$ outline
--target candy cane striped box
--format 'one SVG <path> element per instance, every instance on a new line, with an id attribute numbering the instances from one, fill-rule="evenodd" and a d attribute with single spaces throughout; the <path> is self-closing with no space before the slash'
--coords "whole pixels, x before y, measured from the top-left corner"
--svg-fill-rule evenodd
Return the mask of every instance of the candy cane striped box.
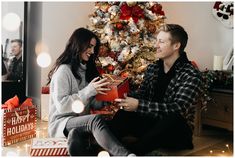
<path id="1" fill-rule="evenodd" d="M 67 146 L 67 142 L 66 138 L 33 138 L 32 141 L 30 153 L 31 156 L 68 156 Z"/>

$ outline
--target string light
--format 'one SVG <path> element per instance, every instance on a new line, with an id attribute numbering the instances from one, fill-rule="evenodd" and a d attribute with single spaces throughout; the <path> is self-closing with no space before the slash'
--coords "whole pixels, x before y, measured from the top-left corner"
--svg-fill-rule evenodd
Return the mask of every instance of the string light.
<path id="1" fill-rule="evenodd" d="M 28 153 L 30 146 L 30 145 L 26 143 L 25 145 L 25 149 L 26 153 Z"/>
<path id="2" fill-rule="evenodd" d="M 225 144 L 225 148 L 226 146 L 227 150 L 222 150 L 224 149 L 220 150 L 221 149 L 212 150 L 209 151 L 210 155 L 217 156 L 232 156 L 233 154 L 234 153 L 230 150 L 229 145 L 230 144 Z"/>

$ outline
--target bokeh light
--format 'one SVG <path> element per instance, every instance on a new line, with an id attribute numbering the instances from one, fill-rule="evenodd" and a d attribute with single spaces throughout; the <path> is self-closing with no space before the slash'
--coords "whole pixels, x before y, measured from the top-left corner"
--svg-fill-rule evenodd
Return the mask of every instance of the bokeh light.
<path id="1" fill-rule="evenodd" d="M 37 63 L 40 67 L 44 68 L 48 67 L 51 63 L 51 58 L 49 54 L 45 52 L 43 52 L 39 54 L 37 58 Z"/>
<path id="2" fill-rule="evenodd" d="M 8 31 L 15 31 L 19 28 L 21 21 L 20 17 L 15 13 L 10 13 L 6 14 L 3 18 L 3 27 Z"/>
<path id="3" fill-rule="evenodd" d="M 75 100 L 72 104 L 72 110 L 77 113 L 79 113 L 83 112 L 83 111 L 85 107 L 83 103 L 79 100 Z"/>
<path id="4" fill-rule="evenodd" d="M 98 157 L 110 157 L 109 153 L 106 151 L 102 151 L 98 153 Z"/>

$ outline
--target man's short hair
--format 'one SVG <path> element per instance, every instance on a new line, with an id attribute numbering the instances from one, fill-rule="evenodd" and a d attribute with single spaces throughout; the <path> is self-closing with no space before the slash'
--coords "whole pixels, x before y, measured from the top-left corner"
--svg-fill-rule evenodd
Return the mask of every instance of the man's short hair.
<path id="1" fill-rule="evenodd" d="M 20 46 L 21 47 L 22 47 L 22 43 L 23 43 L 21 39 L 15 39 L 11 40 L 11 43 L 17 42 Z"/>
<path id="2" fill-rule="evenodd" d="M 172 43 L 180 42 L 181 44 L 180 48 L 180 52 L 184 51 L 185 48 L 187 44 L 188 39 L 188 35 L 187 33 L 182 26 L 175 24 L 167 24 L 163 25 L 160 29 L 160 31 L 168 32 L 170 33 L 172 38 L 171 39 Z"/>

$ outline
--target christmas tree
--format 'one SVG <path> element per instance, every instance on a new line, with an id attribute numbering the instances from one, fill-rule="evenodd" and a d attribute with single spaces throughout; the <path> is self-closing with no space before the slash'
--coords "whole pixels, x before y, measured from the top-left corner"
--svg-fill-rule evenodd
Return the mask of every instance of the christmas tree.
<path id="1" fill-rule="evenodd" d="M 132 89 L 136 89 L 142 81 L 144 72 L 149 64 L 156 60 L 155 54 L 156 50 L 156 35 L 160 26 L 164 24 L 165 15 L 161 5 L 156 2 L 95 2 L 95 12 L 89 16 L 92 24 L 89 28 L 93 31 L 98 35 L 101 41 L 101 45 L 97 62 L 97 64 L 101 73 L 105 73 L 118 75 L 130 78 L 130 84 Z"/>

